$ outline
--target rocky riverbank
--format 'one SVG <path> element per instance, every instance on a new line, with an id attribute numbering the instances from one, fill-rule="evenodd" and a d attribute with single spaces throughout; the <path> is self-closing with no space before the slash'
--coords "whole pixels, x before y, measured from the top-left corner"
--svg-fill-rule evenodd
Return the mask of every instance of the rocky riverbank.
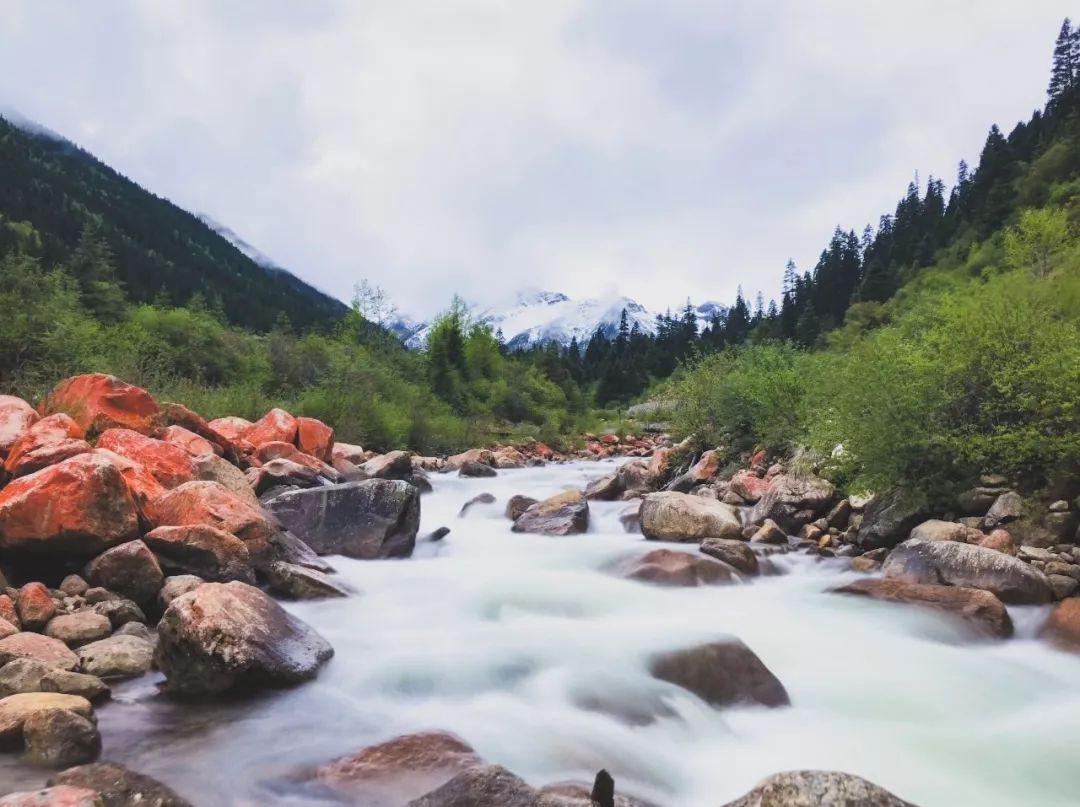
<path id="1" fill-rule="evenodd" d="M 1005 605 L 1057 603 L 1041 632 L 1058 647 L 1080 651 L 1080 552 L 1076 548 L 1077 507 L 1065 498 L 1038 504 L 990 475 L 958 500 L 956 513 L 931 513 L 893 490 L 865 500 L 845 495 L 826 480 L 756 455 L 734 474 L 722 474 L 718 451 L 698 456 L 662 437 L 588 436 L 582 452 L 561 455 L 542 443 L 474 449 L 452 457 L 421 457 L 397 450 L 381 455 L 337 441 L 330 425 L 275 409 L 254 423 L 231 417 L 210 421 L 106 375 L 67 379 L 36 407 L 13 397 L 0 397 L 0 448 L 5 474 L 0 496 L 0 620 L 0 735 L 30 763 L 62 770 L 46 793 L 6 796 L 0 804 L 141 804 L 154 787 L 159 804 L 187 803 L 163 785 L 98 759 L 102 743 L 94 714 L 115 683 L 157 671 L 166 697 L 203 699 L 299 684 L 314 678 L 334 653 L 329 641 L 274 600 L 348 597 L 354 593 L 322 557 L 333 554 L 367 561 L 409 557 L 419 541 L 441 541 L 448 529 L 418 539 L 421 499 L 433 472 L 481 479 L 508 470 L 579 458 L 630 458 L 583 488 L 538 500 L 521 493 L 504 504 L 513 532 L 552 536 L 574 536 L 589 531 L 591 501 L 625 501 L 622 523 L 648 540 L 679 543 L 618 564 L 611 573 L 647 584 L 679 587 L 730 584 L 775 572 L 773 557 L 790 551 L 846 560 L 868 576 L 839 590 L 846 594 L 933 608 L 972 627 L 973 633 L 1004 640 L 1014 630 Z M 463 739 L 439 732 L 398 738 L 321 767 L 312 779 L 340 798 L 387 804 L 646 804 L 597 782 L 534 787 L 480 758 Z M 652 658 L 651 675 L 718 709 L 746 703 L 777 709 L 791 701 L 785 686 L 742 641 L 726 640 L 676 649 Z M 904 804 L 863 780 L 842 774 L 798 772 L 780 775 L 733 804 Z M 489 505 L 494 497 L 478 497 L 464 506 Z"/>

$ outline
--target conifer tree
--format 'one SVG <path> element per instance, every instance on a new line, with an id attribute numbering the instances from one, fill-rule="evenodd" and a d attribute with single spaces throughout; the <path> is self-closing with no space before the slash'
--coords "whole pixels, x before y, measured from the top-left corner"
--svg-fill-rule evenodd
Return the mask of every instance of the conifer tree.
<path id="1" fill-rule="evenodd" d="M 1076 60 L 1077 40 L 1077 34 L 1072 30 L 1070 18 L 1066 17 L 1063 22 L 1058 35 L 1053 52 L 1051 76 L 1047 92 L 1050 104 L 1056 103 L 1068 92 L 1073 88 L 1076 80 L 1077 66 Z"/>

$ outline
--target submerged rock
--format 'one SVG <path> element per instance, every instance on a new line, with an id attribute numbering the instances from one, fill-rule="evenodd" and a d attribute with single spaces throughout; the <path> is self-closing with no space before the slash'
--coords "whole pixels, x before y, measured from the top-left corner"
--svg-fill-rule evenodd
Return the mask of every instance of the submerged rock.
<path id="1" fill-rule="evenodd" d="M 517 494 L 510 498 L 507 504 L 505 512 L 506 517 L 515 522 L 528 508 L 539 501 L 533 497 Z"/>
<path id="2" fill-rule="evenodd" d="M 534 533 L 559 536 L 583 533 L 587 531 L 589 523 L 589 506 L 583 494 L 579 491 L 567 491 L 529 506 L 514 523 L 512 528 L 514 532 Z"/>
<path id="3" fill-rule="evenodd" d="M 293 685 L 313 678 L 321 667 L 333 654 L 333 648 L 312 628 L 287 612 L 269 597 L 254 587 L 238 582 L 207 583 L 172 601 L 158 625 L 159 641 L 154 657 L 158 667 L 166 676 L 166 690 L 181 695 L 215 694 L 234 688 L 248 689 L 269 686 Z"/>
<path id="4" fill-rule="evenodd" d="M 760 571 L 760 564 L 756 555 L 745 541 L 737 539 L 707 538 L 700 544 L 699 550 L 703 553 L 724 562 L 743 574 L 751 576 L 758 575 Z"/>
<path id="5" fill-rule="evenodd" d="M 506 769 L 496 765 L 482 765 L 468 768 L 426 795 L 409 802 L 407 807 L 535 807 L 536 791 L 521 779 Z"/>
<path id="6" fill-rule="evenodd" d="M 111 762 L 99 762 L 70 768 L 54 775 L 47 781 L 50 786 L 66 785 L 88 789 L 99 793 L 108 807 L 193 807 L 190 803 L 162 783 L 148 776 L 130 770 L 119 764 Z"/>
<path id="7" fill-rule="evenodd" d="M 289 492 L 276 497 L 269 504 L 269 508 L 287 530 L 293 533 L 318 554 L 343 554 L 352 558 L 369 559 L 409 556 L 413 550 L 420 517 L 420 497 L 415 487 L 403 481 L 377 479 Z"/>
<path id="8" fill-rule="evenodd" d="M 264 570 L 269 588 L 278 595 L 292 599 L 305 600 L 348 596 L 348 591 L 325 574 L 318 571 L 282 561 L 273 561 Z"/>
<path id="9" fill-rule="evenodd" d="M 968 587 L 911 583 L 893 579 L 862 579 L 835 589 L 839 593 L 858 595 L 884 601 L 917 604 L 956 615 L 984 634 L 1005 639 L 1013 634 L 1013 624 L 1002 602 L 992 592 Z"/>
<path id="10" fill-rule="evenodd" d="M 990 591 L 1006 604 L 1041 604 L 1053 601 L 1053 593 L 1044 575 L 1033 567 L 1009 555 L 984 547 L 948 541 L 927 541 L 915 539 L 906 541 L 895 548 L 884 561 L 883 572 L 887 578 L 908 582 L 963 586 Z"/>
<path id="11" fill-rule="evenodd" d="M 698 543 L 707 538 L 739 538 L 742 534 L 742 527 L 737 509 L 714 500 L 677 492 L 660 492 L 649 494 L 644 498 L 640 512 L 641 531 L 647 539 Z"/>
<path id="12" fill-rule="evenodd" d="M 752 650 L 739 640 L 732 639 L 663 654 L 653 660 L 650 667 L 653 676 L 686 689 L 712 705 L 725 706 L 740 703 L 754 703 L 771 707 L 782 706 L 790 703 L 787 692 L 781 683 Z"/>
<path id="13" fill-rule="evenodd" d="M 715 560 L 686 552 L 667 549 L 657 549 L 624 565 L 625 576 L 631 579 L 643 581 L 665 586 L 693 586 L 729 583 L 737 578 L 732 569 L 725 564 Z"/>
<path id="14" fill-rule="evenodd" d="M 724 807 L 915 807 L 902 799 L 858 776 L 841 772 L 804 770 L 780 773 L 767 778 L 749 793 Z"/>

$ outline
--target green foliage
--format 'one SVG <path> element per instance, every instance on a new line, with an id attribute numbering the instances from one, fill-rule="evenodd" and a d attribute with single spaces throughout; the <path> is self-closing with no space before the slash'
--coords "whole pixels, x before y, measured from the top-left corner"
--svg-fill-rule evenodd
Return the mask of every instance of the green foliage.
<path id="1" fill-rule="evenodd" d="M 1057 256 L 1064 250 L 1069 241 L 1069 231 L 1067 215 L 1063 210 L 1055 208 L 1027 209 L 1021 213 L 1018 225 L 1006 230 L 1003 241 L 1006 262 L 1011 268 L 1026 269 L 1041 277 L 1049 274 Z"/>

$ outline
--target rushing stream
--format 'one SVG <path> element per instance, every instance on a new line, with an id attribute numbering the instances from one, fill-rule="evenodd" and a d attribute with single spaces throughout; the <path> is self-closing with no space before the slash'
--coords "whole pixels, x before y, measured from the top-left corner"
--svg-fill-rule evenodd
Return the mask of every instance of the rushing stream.
<path id="1" fill-rule="evenodd" d="M 717 806 L 742 794 L 767 774 L 801 767 L 855 772 L 922 806 L 1075 805 L 1080 797 L 1080 658 L 1057 652 L 1030 638 L 1042 614 L 1035 609 L 1011 609 L 1019 637 L 1007 642 L 973 642 L 961 628 L 927 611 L 827 593 L 827 589 L 853 577 L 843 563 L 790 554 L 775 562 L 786 573 L 740 585 L 674 589 L 619 579 L 611 566 L 658 546 L 624 532 L 617 518 L 625 503 L 593 503 L 590 534 L 561 538 L 514 534 L 502 510 L 514 492 L 543 497 L 610 470 L 610 466 L 588 463 L 505 472 L 487 480 L 435 475 L 435 491 L 423 497 L 422 535 L 444 524 L 453 530 L 441 543 L 421 543 L 410 561 L 368 562 L 331 558 L 341 577 L 362 593 L 354 597 L 288 606 L 330 640 L 337 653 L 315 681 L 295 689 L 228 704 L 175 704 L 158 695 L 153 676 L 115 687 L 113 701 L 98 711 L 106 758 L 158 777 L 199 805 L 328 805 L 327 795 L 293 782 L 290 773 L 374 742 L 421 729 L 448 729 L 534 785 L 591 777 L 602 766 L 613 772 L 618 790 L 677 807 Z M 791 696 L 792 707 L 715 709 L 648 674 L 648 656 L 731 634 L 743 639 L 781 680 Z M 0 763 L 0 791 L 39 785 L 45 776 L 7 756 Z M 486 490 L 498 498 L 458 518 L 462 503 Z"/>

